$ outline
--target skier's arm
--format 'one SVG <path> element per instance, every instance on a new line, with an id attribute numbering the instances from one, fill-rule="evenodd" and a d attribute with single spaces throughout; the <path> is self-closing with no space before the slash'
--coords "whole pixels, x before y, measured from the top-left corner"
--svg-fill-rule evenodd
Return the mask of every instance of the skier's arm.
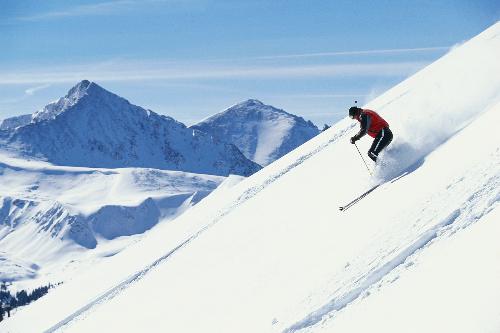
<path id="1" fill-rule="evenodd" d="M 371 117 L 368 115 L 364 113 L 363 113 L 360 118 L 361 127 L 359 132 L 353 137 L 354 141 L 356 141 L 363 137 L 367 132 L 370 126 L 371 122 Z"/>

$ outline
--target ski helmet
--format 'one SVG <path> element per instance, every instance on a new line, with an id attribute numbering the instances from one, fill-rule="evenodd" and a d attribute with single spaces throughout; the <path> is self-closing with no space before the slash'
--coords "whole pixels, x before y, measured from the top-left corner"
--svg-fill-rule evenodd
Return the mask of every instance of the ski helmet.
<path id="1" fill-rule="evenodd" d="M 354 106 L 350 108 L 349 109 L 349 116 L 350 118 L 354 118 L 356 115 L 361 109 L 355 106 Z"/>

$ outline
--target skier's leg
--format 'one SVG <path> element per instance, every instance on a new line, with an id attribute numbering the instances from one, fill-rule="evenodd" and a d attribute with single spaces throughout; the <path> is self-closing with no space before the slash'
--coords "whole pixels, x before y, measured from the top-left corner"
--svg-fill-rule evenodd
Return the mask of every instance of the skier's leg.
<path id="1" fill-rule="evenodd" d="M 383 137 L 383 131 L 384 130 L 380 131 L 374 140 L 368 152 L 368 154 L 369 158 L 376 162 L 378 155 L 378 153 L 376 153 L 376 150 L 379 146 Z"/>
<path id="2" fill-rule="evenodd" d="M 372 151 L 369 151 L 368 154 L 369 158 L 373 160 L 375 163 L 376 161 L 378 156 Z"/>
<path id="3" fill-rule="evenodd" d="M 383 134 L 379 143 L 374 149 L 374 154 L 378 156 L 380 152 L 388 146 L 391 142 L 393 138 L 393 135 L 391 130 L 387 127 L 383 129 L 382 130 Z"/>

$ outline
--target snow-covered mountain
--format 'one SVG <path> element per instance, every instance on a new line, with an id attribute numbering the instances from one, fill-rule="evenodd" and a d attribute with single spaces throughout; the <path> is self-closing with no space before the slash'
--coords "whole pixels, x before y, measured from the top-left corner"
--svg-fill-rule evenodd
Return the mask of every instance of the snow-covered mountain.
<path id="1" fill-rule="evenodd" d="M 232 143 L 237 146 L 246 157 L 261 165 L 266 166 L 309 140 L 318 134 L 319 130 L 313 123 L 302 118 L 265 104 L 255 99 L 250 99 L 231 107 L 190 127 L 210 134 L 219 141 Z"/>
<path id="2" fill-rule="evenodd" d="M 28 124 L 32 121 L 32 114 L 27 114 L 25 115 L 17 116 L 4 119 L 0 121 L 0 130 L 5 130 L 5 131 L 14 129 L 18 127 L 24 126 Z"/>
<path id="3" fill-rule="evenodd" d="M 128 332 L 151 331 L 195 332 L 500 332 L 500 271 L 498 261 L 500 250 L 500 142 L 497 129 L 500 118 L 500 75 L 491 75 L 500 72 L 500 22 L 493 26 L 366 105 L 382 114 L 390 122 L 395 139 L 381 156 L 382 165 L 375 167 L 375 177 L 370 177 L 349 138 L 358 130 L 358 123 L 346 118 L 261 171 L 236 184 L 226 183 L 180 217 L 155 229 L 140 241 L 61 286 L 0 324 L 0 330 L 7 332 L 90 332 L 105 331 Z M 340 212 L 337 208 L 380 182 L 384 184 L 346 211 Z M 366 152 L 372 141 L 364 137 L 358 145 Z"/>
<path id="4" fill-rule="evenodd" d="M 216 188 L 226 178 L 217 176 L 143 168 L 100 169 L 55 166 L 45 162 L 29 161 L 0 152 L 0 260 L 1 264 L 0 281 L 15 281 L 17 285 L 31 287 L 53 282 L 67 281 L 75 272 L 114 254 L 141 238 L 143 233 L 155 227 L 160 221 L 165 222 L 176 217 L 198 202 Z"/>
<path id="5" fill-rule="evenodd" d="M 234 145 L 214 141 L 210 136 L 202 132 L 191 129 L 169 117 L 159 115 L 153 112 L 131 104 L 126 100 L 104 89 L 95 83 L 84 80 L 73 87 L 66 96 L 50 104 L 34 114 L 30 123 L 12 130 L 7 141 L 8 145 L 17 147 L 29 156 L 40 156 L 57 165 L 115 168 L 119 167 L 147 167 L 226 176 L 232 174 L 247 176 L 259 170 L 260 166 L 244 157 Z"/>
<path id="6" fill-rule="evenodd" d="M 82 81 L 70 90 L 66 96 L 48 105 L 34 114 L 4 119 L 0 129 L 0 245 L 0 281 L 15 281 L 15 286 L 35 287 L 48 282 L 66 281 L 77 271 L 121 250 L 141 238 L 143 234 L 161 221 L 165 222 L 181 214 L 216 188 L 225 178 L 208 174 L 251 173 L 260 167 L 246 159 L 234 146 L 213 143 L 206 134 L 189 129 L 174 120 L 140 108 L 88 81 Z M 84 167 L 59 166 L 40 161 L 38 157 L 43 157 L 57 163 L 69 165 L 106 165 L 114 167 L 133 165 L 155 165 L 198 170 L 207 174 L 200 174 L 144 168 L 101 169 Z M 155 154 L 164 156 L 155 159 Z"/>

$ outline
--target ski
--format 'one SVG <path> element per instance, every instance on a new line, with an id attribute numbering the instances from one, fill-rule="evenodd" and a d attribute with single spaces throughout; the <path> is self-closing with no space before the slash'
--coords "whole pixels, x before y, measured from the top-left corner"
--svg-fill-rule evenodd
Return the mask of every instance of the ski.
<path id="1" fill-rule="evenodd" d="M 339 209 L 340 211 L 344 211 L 348 209 L 354 205 L 370 193 L 384 183 L 380 183 L 382 184 L 378 184 L 373 187 L 356 198 L 350 202 L 343 206 L 340 206 Z"/>
<path id="2" fill-rule="evenodd" d="M 366 196 L 379 187 L 384 184 L 389 183 L 393 183 L 402 178 L 408 174 L 408 172 L 405 172 L 395 177 L 391 180 L 387 182 L 383 182 L 376 185 L 371 188 L 350 202 L 343 206 L 340 206 L 339 209 L 340 211 L 344 211 L 348 209 L 354 205 Z"/>

